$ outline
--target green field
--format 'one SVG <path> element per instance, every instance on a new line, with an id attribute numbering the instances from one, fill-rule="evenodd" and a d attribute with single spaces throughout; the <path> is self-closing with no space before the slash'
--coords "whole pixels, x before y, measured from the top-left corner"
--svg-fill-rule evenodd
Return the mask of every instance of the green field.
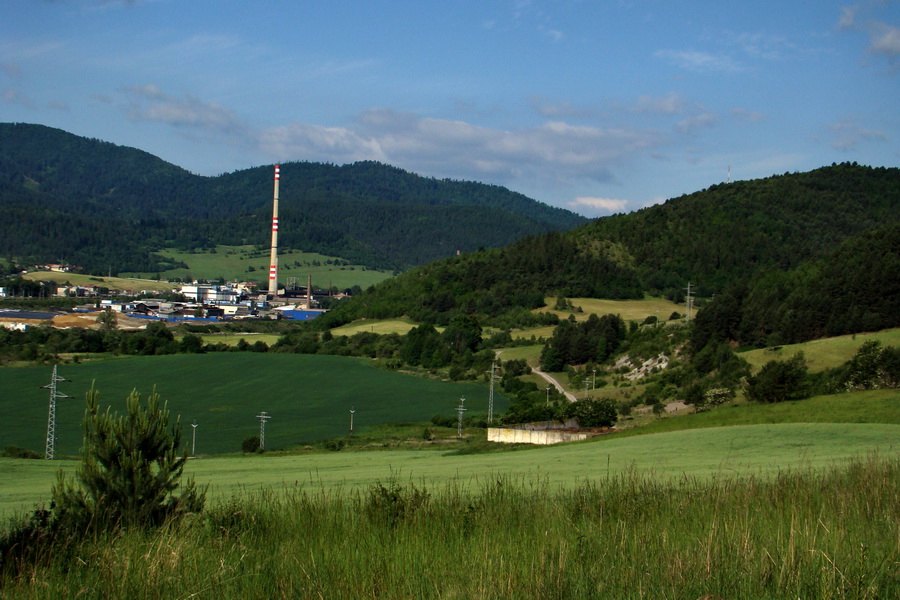
<path id="1" fill-rule="evenodd" d="M 900 346 L 900 328 L 871 333 L 863 333 L 816 340 L 803 343 L 749 351 L 739 355 L 749 362 L 754 373 L 766 363 L 773 360 L 787 360 L 801 350 L 804 354 L 807 366 L 813 373 L 840 366 L 853 357 L 859 347 L 867 341 L 877 340 L 886 346 Z"/>
<path id="2" fill-rule="evenodd" d="M 189 267 L 164 271 L 158 274 L 162 279 L 203 280 L 216 280 L 223 277 L 226 281 L 238 281 L 249 280 L 258 281 L 267 280 L 269 267 L 269 248 L 258 249 L 254 246 L 227 246 L 221 245 L 216 247 L 215 252 L 181 252 L 174 249 L 165 249 L 157 254 L 176 261 L 184 262 Z M 325 289 L 331 286 L 344 289 L 357 285 L 364 289 L 392 276 L 393 272 L 369 269 L 361 265 L 340 266 L 333 264 L 338 258 L 319 254 L 291 250 L 279 253 L 279 282 L 285 284 L 288 277 L 297 277 L 299 286 L 305 287 L 308 275 L 312 277 L 314 287 Z M 155 273 L 136 273 L 131 275 L 150 278 Z"/>
<path id="3" fill-rule="evenodd" d="M 487 413 L 488 387 L 473 383 L 446 383 L 371 367 L 365 359 L 326 356 L 242 352 L 119 358 L 61 366 L 59 374 L 73 382 L 60 384 L 60 390 L 73 398 L 57 402 L 58 432 L 57 455 L 76 455 L 81 442 L 80 424 L 85 404 L 84 395 L 94 381 L 103 401 L 122 411 L 126 395 L 134 388 L 147 395 L 154 386 L 190 434 L 189 422 L 197 420 L 197 454 L 239 452 L 241 441 L 259 432 L 258 413 L 265 410 L 273 417 L 266 427 L 266 447 L 272 449 L 343 436 L 348 430 L 350 408 L 356 408 L 354 427 L 401 421 L 426 421 L 436 414 L 454 417 L 459 398 L 464 395 L 469 414 Z M 48 415 L 49 392 L 39 387 L 50 383 L 51 366 L 0 368 L 0 408 L 6 416 L 0 424 L 0 449 L 10 444 L 44 452 Z M 506 410 L 507 397 L 495 392 L 495 411 Z"/>
<path id="4" fill-rule="evenodd" d="M 498 477 L 532 486 L 570 488 L 633 471 L 669 482 L 685 476 L 754 475 L 764 478 L 791 469 L 834 465 L 875 452 L 885 457 L 900 456 L 900 424 L 867 423 L 778 423 L 685 430 L 631 437 L 609 437 L 581 443 L 487 454 L 459 455 L 423 450 L 348 451 L 280 456 L 261 455 L 209 457 L 190 461 L 186 472 L 202 484 L 208 484 L 212 500 L 264 489 L 300 486 L 307 490 L 350 491 L 364 489 L 375 483 L 396 480 L 435 489 L 451 484 L 476 488 Z M 0 499 L 0 515 L 9 515 L 28 508 L 47 497 L 57 469 L 74 471 L 76 460 L 43 461 L 39 460 L 0 459 L 0 479 L 5 482 Z"/>

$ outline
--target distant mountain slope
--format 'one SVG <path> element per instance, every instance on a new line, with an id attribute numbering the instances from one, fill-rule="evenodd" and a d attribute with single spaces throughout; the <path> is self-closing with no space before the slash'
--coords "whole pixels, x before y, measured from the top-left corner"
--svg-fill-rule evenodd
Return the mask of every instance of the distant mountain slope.
<path id="1" fill-rule="evenodd" d="M 0 255 L 28 260 L 67 260 L 95 270 L 152 271 L 161 267 L 151 252 L 166 245 L 192 248 L 226 244 L 268 244 L 272 191 L 272 166 L 258 167 L 214 177 L 200 177 L 142 151 L 82 137 L 43 125 L 0 123 Z M 588 221 L 575 213 L 546 205 L 501 187 L 469 182 L 428 179 L 374 161 L 342 166 L 313 163 L 289 163 L 282 166 L 280 242 L 285 246 L 336 255 L 371 266 L 409 267 L 462 251 L 506 245 L 524 236 L 571 228 Z"/>
<path id="2" fill-rule="evenodd" d="M 516 319 L 515 314 L 540 304 L 545 296 L 588 296 L 604 298 L 634 298 L 647 291 L 681 301 L 689 280 L 695 292 L 708 297 L 771 272 L 784 272 L 831 256 L 842 242 L 863 236 L 878 226 L 900 222 L 900 169 L 878 169 L 842 164 L 809 172 L 718 186 L 633 213 L 600 219 L 568 232 L 529 237 L 506 247 L 444 260 L 420 268 L 383 283 L 334 311 L 323 324 L 363 317 L 389 317 L 405 315 L 435 323 L 447 323 L 459 313 L 487 315 L 497 323 Z M 834 289 L 842 278 L 851 283 L 852 273 L 831 269 L 829 282 L 816 289 Z M 780 306 L 793 288 L 791 283 L 765 305 L 768 311 L 782 313 Z M 897 299 L 860 307 L 862 323 L 868 310 L 880 314 Z M 865 294 L 896 294 L 893 285 L 870 289 Z M 851 264 L 865 268 L 857 252 Z M 861 241 L 849 248 L 876 248 Z M 805 331 L 818 331 L 814 325 Z"/>

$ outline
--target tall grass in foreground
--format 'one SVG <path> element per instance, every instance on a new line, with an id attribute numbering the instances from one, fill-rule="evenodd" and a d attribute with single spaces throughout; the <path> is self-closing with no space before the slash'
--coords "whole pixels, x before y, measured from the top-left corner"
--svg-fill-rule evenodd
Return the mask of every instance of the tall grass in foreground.
<path id="1" fill-rule="evenodd" d="M 356 494 L 339 491 L 309 493 L 298 487 L 284 494 L 269 492 L 232 498 L 189 520 L 152 532 L 135 531 L 115 537 L 77 542 L 0 581 L 0 596 L 12 598 L 107 597 L 130 598 L 618 598 L 695 599 L 709 594 L 723 599 L 810 598 L 900 598 L 900 459 L 873 456 L 826 470 L 785 472 L 772 478 L 719 478 L 713 481 L 687 478 L 668 483 L 648 474 L 628 473 L 568 491 L 498 479 L 470 494 L 453 485 L 429 491 L 410 483 L 384 482 Z"/>

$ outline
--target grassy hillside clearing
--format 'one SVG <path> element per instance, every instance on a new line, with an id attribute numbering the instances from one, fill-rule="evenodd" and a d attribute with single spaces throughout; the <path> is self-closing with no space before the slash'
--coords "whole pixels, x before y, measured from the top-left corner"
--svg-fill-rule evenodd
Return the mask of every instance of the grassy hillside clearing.
<path id="1" fill-rule="evenodd" d="M 51 281 L 61 285 L 67 282 L 79 286 L 93 286 L 106 287 L 110 289 L 139 291 L 147 290 L 168 292 L 179 287 L 175 284 L 169 282 L 150 279 L 118 277 L 102 277 L 62 272 L 40 271 L 34 271 L 23 275 L 23 278 L 36 281 Z"/>
<path id="2" fill-rule="evenodd" d="M 871 333 L 864 333 L 821 339 L 803 343 L 749 351 L 738 354 L 749 362 L 753 371 L 757 371 L 766 363 L 773 360 L 787 360 L 801 350 L 804 354 L 805 360 L 810 371 L 817 372 L 840 366 L 851 359 L 861 345 L 868 341 L 876 340 L 887 346 L 900 346 L 900 329 L 892 329 Z"/>
<path id="3" fill-rule="evenodd" d="M 362 319 L 330 330 L 332 334 L 338 336 L 350 336 L 362 332 L 370 332 L 382 335 L 395 333 L 404 335 L 419 324 L 407 319 L 389 319 L 385 320 L 369 319 Z"/>
<path id="4" fill-rule="evenodd" d="M 488 387 L 474 383 L 447 383 L 375 368 L 362 359 L 327 356 L 243 352 L 107 359 L 60 367 L 59 374 L 72 382 L 60 384 L 60 391 L 73 398 L 58 401 L 57 455 L 76 455 L 82 439 L 80 426 L 85 404 L 84 395 L 94 382 L 102 401 L 121 411 L 127 394 L 134 388 L 147 395 L 154 386 L 190 434 L 189 423 L 197 419 L 197 454 L 239 452 L 242 440 L 259 433 L 258 413 L 266 410 L 273 417 L 266 427 L 266 447 L 273 449 L 346 435 L 349 424 L 349 409 L 355 408 L 355 427 L 405 421 L 426 421 L 436 414 L 452 417 L 462 395 L 470 415 L 487 412 Z M 0 448 L 11 444 L 42 452 L 45 448 L 49 392 L 39 386 L 50 383 L 51 366 L 0 369 L 0 408 L 6 417 L 0 424 Z M 495 411 L 506 410 L 507 398 L 495 391 Z"/>
<path id="5" fill-rule="evenodd" d="M 596 441 L 499 453 L 467 455 L 446 455 L 440 452 L 395 450 L 364 452 L 345 451 L 311 455 L 209 457 L 190 461 L 186 472 L 202 484 L 209 484 L 211 497 L 219 500 L 239 493 L 263 489 L 300 486 L 308 490 L 352 491 L 365 488 L 377 482 L 399 481 L 436 489 L 450 482 L 473 488 L 499 478 L 526 484 L 570 488 L 589 482 L 600 482 L 608 476 L 634 471 L 669 482 L 686 475 L 704 477 L 739 474 L 769 477 L 790 469 L 827 466 L 876 452 L 885 457 L 900 456 L 900 425 L 875 423 L 775 423 L 674 431 L 662 434 L 631 437 L 610 436 Z M 77 462 L 73 460 L 55 461 L 0 459 L 0 477 L 5 483 L 0 508 L 8 513 L 24 509 L 47 497 L 57 469 L 73 470 Z"/>
<path id="6" fill-rule="evenodd" d="M 191 280 L 196 279 L 215 280 L 223 277 L 226 281 L 267 280 L 269 266 L 269 248 L 259 249 L 254 246 L 232 246 L 220 245 L 212 252 L 184 252 L 170 248 L 157 253 L 174 261 L 180 261 L 188 265 L 188 269 L 180 268 L 159 272 L 161 278 Z M 361 265 L 330 264 L 344 261 L 337 257 L 294 250 L 287 250 L 279 253 L 279 282 L 284 284 L 288 277 L 298 277 L 298 285 L 305 287 L 308 275 L 312 277 L 314 287 L 326 289 L 329 285 L 344 289 L 357 285 L 364 289 L 392 276 L 392 271 L 373 270 Z M 142 273 L 135 276 L 152 276 L 154 273 Z"/>
<path id="7" fill-rule="evenodd" d="M 608 314 L 620 315 L 625 321 L 642 321 L 648 317 L 655 316 L 662 322 L 668 321 L 670 316 L 674 312 L 685 313 L 685 307 L 665 299 L 646 297 L 642 300 L 607 300 L 591 298 L 568 298 L 567 300 L 576 308 L 580 307 L 583 311 L 559 311 L 552 308 L 556 305 L 556 298 L 549 297 L 545 299 L 546 306 L 534 312 L 550 312 L 556 314 L 562 319 L 567 319 L 570 315 L 574 315 L 577 321 L 585 321 L 592 313 L 600 316 Z"/>
<path id="8" fill-rule="evenodd" d="M 275 344 L 280 336 L 276 334 L 244 333 L 217 333 L 215 334 L 200 334 L 204 344 L 224 344 L 230 346 L 236 346 L 241 339 L 251 345 L 258 341 L 262 341 L 269 346 Z M 183 336 L 176 336 L 176 339 L 182 340 Z"/>

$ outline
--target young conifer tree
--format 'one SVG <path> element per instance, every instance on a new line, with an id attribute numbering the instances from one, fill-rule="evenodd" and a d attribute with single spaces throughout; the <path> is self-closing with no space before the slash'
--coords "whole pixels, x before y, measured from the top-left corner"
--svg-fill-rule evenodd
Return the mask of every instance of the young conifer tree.
<path id="1" fill-rule="evenodd" d="M 61 473 L 52 491 L 54 508 L 67 530 L 108 529 L 159 526 L 167 519 L 202 510 L 206 490 L 198 490 L 191 479 L 182 488 L 180 495 L 175 496 L 186 460 L 186 449 L 180 455 L 181 429 L 179 419 L 170 427 L 168 409 L 154 389 L 143 407 L 141 395 L 135 390 L 126 399 L 126 415 L 99 410 L 99 392 L 92 388 L 87 394 L 87 407 L 83 421 L 84 441 L 81 450 L 82 461 L 75 474 L 79 487 Z"/>

